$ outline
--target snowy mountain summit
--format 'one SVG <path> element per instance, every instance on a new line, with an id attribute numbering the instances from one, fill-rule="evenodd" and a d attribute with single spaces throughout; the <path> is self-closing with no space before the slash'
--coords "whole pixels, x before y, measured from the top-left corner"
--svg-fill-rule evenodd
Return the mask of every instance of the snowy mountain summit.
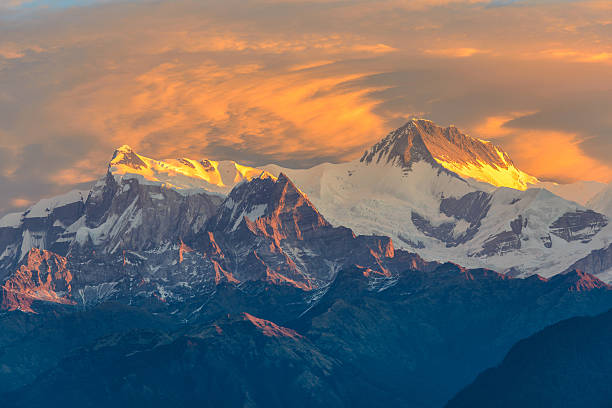
<path id="1" fill-rule="evenodd" d="M 447 169 L 463 177 L 471 178 L 497 186 L 503 186 L 523 190 L 538 182 L 537 178 L 518 169 L 514 164 L 507 153 L 497 146 L 489 142 L 472 137 L 462 133 L 454 126 L 443 128 L 428 120 L 420 119 L 413 119 L 401 127 L 391 132 L 382 140 L 364 153 L 360 161 L 367 164 L 384 164 L 388 163 L 411 170 L 413 164 L 420 161 L 425 161 L 433 166 Z"/>
<path id="2" fill-rule="evenodd" d="M 125 144 L 114 151 L 104 176 L 87 192 L 75 192 L 39 202 L 23 213 L 10 214 L 0 219 L 0 269 L 10 271 L 30 256 L 30 249 L 48 250 L 63 256 L 82 257 L 85 265 L 94 254 L 127 265 L 133 251 L 140 256 L 138 273 L 162 274 L 175 267 L 172 263 L 159 266 L 173 254 L 188 260 L 187 239 L 203 230 L 214 233 L 216 239 L 200 249 L 212 253 L 221 247 L 223 257 L 214 258 L 220 275 L 224 271 L 233 276 L 237 260 L 228 241 L 251 252 L 251 235 L 292 238 L 281 246 L 275 241 L 274 256 L 258 248 L 256 263 L 272 268 L 261 276 L 276 276 L 275 267 L 281 264 L 275 255 L 284 254 L 295 263 L 285 277 L 309 287 L 316 287 L 322 276 L 304 278 L 301 262 L 311 256 L 299 237 L 322 225 L 313 214 L 320 214 L 326 225 L 317 239 L 341 226 L 350 228 L 357 234 L 389 237 L 396 248 L 417 252 L 427 260 L 455 262 L 465 267 L 487 267 L 503 273 L 525 276 L 535 273 L 548 277 L 565 271 L 577 262 L 588 266 L 587 272 L 598 274 L 606 281 L 611 281 L 612 264 L 592 254 L 611 245 L 612 227 L 607 216 L 546 190 L 538 180 L 516 168 L 507 153 L 493 144 L 463 134 L 453 126 L 443 128 L 427 120 L 415 119 L 390 133 L 366 151 L 360 159 L 338 164 L 325 163 L 308 169 L 289 169 L 271 165 L 260 168 L 244 166 L 232 161 L 196 160 L 184 158 L 159 160 L 141 155 Z M 301 200 L 312 205 L 312 211 L 305 213 L 306 205 L 290 211 L 291 219 L 280 222 L 270 211 L 288 206 L 271 207 L 269 194 L 285 184 L 294 188 Z M 320 269 L 334 271 L 341 258 L 340 251 L 321 261 Z M 223 215 L 228 217 L 227 229 L 220 232 L 208 223 Z M 279 229 L 281 225 L 301 225 L 295 234 Z M 248 197 L 237 198 L 240 192 L 248 192 Z M 353 242 L 345 236 L 337 242 Z M 178 263 L 185 268 L 191 263 Z"/>
<path id="3" fill-rule="evenodd" d="M 287 169 L 272 165 L 265 168 L 273 174 L 285 173 L 299 186 L 332 224 L 350 227 L 359 234 L 373 234 L 389 236 L 398 247 L 414 250 L 429 260 L 450 261 L 469 267 L 486 267 L 501 272 L 524 276 L 536 273 L 549 276 L 565 271 L 577 260 L 587 256 L 591 251 L 607 246 L 611 232 L 607 217 L 583 206 L 554 189 L 554 183 L 543 183 L 517 168 L 507 153 L 492 143 L 465 135 L 453 126 L 441 127 L 428 120 L 413 119 L 366 150 L 359 160 L 337 164 L 326 163 L 309 169 Z M 607 267 L 588 270 L 594 273 L 603 272 Z"/>
<path id="4" fill-rule="evenodd" d="M 137 154 L 129 145 L 124 145 L 116 149 L 109 164 L 109 172 L 113 174 L 116 179 L 126 178 L 138 178 L 145 183 L 162 184 L 169 188 L 180 190 L 204 189 L 205 191 L 227 194 L 233 186 L 242 181 L 251 179 L 262 175 L 263 170 L 243 165 L 231 160 L 217 161 L 206 159 L 197 160 L 185 158 L 158 160 L 153 159 Z"/>

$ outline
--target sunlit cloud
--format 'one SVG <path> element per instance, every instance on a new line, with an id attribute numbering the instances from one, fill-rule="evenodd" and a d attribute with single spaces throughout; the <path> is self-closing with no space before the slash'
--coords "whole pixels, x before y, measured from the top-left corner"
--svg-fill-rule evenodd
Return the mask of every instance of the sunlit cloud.
<path id="1" fill-rule="evenodd" d="M 37 53 L 43 51 L 43 49 L 37 46 L 23 46 L 16 43 L 7 42 L 3 43 L 0 43 L 0 58 L 11 59 L 18 59 L 24 57 L 29 52 L 33 52 Z"/>
<path id="2" fill-rule="evenodd" d="M 0 198 L 0 213 L 19 206 L 13 199 L 32 200 L 86 184 L 102 175 L 115 146 L 127 143 L 144 154 L 160 158 L 182 156 L 233 159 L 257 165 L 275 162 L 288 166 L 309 166 L 323 162 L 356 159 L 363 149 L 412 116 L 426 117 L 444 125 L 454 124 L 476 137 L 493 140 L 509 151 L 518 166 L 542 178 L 607 179 L 611 153 L 610 95 L 601 90 L 612 89 L 612 72 L 609 68 L 612 39 L 608 2 L 505 2 L 449 0 L 318 1 L 252 0 L 199 1 L 191 0 L 162 1 L 94 2 L 100 5 L 55 7 L 12 7 L 21 11 L 0 23 L 0 190 L 12 192 Z M 565 163 L 573 163 L 580 171 L 570 170 Z M 555 160 L 551 150 L 565 161 Z"/>
<path id="3" fill-rule="evenodd" d="M 17 207 L 25 207 L 31 204 L 32 204 L 33 201 L 29 199 L 21 198 L 12 198 L 10 202 L 12 206 Z"/>
<path id="4" fill-rule="evenodd" d="M 488 50 L 483 50 L 475 48 L 463 47 L 458 48 L 431 49 L 424 50 L 425 55 L 426 54 L 443 57 L 458 58 L 462 58 L 469 57 L 473 56 L 477 54 L 486 54 L 491 52 Z"/>
<path id="5" fill-rule="evenodd" d="M 542 50 L 541 54 L 546 57 L 565 59 L 580 62 L 594 63 L 603 62 L 612 62 L 612 52 L 588 52 L 572 50 L 561 49 Z"/>
<path id="6" fill-rule="evenodd" d="M 500 115 L 486 117 L 482 122 L 473 127 L 474 134 L 481 138 L 486 140 L 499 138 L 511 135 L 515 132 L 513 129 L 505 126 L 510 121 L 520 117 L 535 113 L 536 112 L 511 112 L 511 113 Z"/>
<path id="7" fill-rule="evenodd" d="M 568 132 L 538 130 L 515 128 L 508 125 L 515 119 L 534 114 L 534 112 L 514 112 L 504 115 L 488 117 L 480 124 L 474 127 L 474 132 L 481 137 L 492 139 L 502 139 L 505 148 L 516 162 L 520 164 L 522 169 L 530 174 L 537 174 L 540 179 L 570 182 L 586 179 L 609 183 L 612 179 L 612 166 L 588 156 L 581 147 L 582 140 L 578 135 Z"/>
<path id="8" fill-rule="evenodd" d="M 227 69 L 208 63 L 196 67 L 186 68 L 179 64 L 162 64 L 137 77 L 130 87 L 114 90 L 109 85 L 113 78 L 100 81 L 93 89 L 77 89 L 62 96 L 53 108 L 56 113 L 79 110 L 86 102 L 78 95 L 96 95 L 96 103 L 87 114 L 83 115 L 79 126 L 89 127 L 89 132 L 108 135 L 117 145 L 127 143 L 165 157 L 189 154 L 215 154 L 206 148 L 211 146 L 281 157 L 315 158 L 319 155 L 341 154 L 361 146 L 364 135 L 381 134 L 384 130 L 381 119 L 372 112 L 378 102 L 367 99 L 367 94 L 375 89 L 341 90 L 342 84 L 356 79 L 365 74 L 306 76 L 291 72 L 285 74 Z M 176 135 L 181 135 L 177 144 Z M 347 134 L 353 135 L 349 141 Z"/>
<path id="9" fill-rule="evenodd" d="M 572 182 L 580 180 L 592 180 L 609 183 L 612 179 L 612 166 L 601 162 L 586 155 L 579 145 L 583 142 L 576 134 L 548 131 L 519 131 L 516 136 L 509 141 L 507 148 L 516 161 L 521 163 L 522 168 L 530 174 L 537 174 L 540 179 L 567 182 Z"/>
<path id="10" fill-rule="evenodd" d="M 322 67 L 331 64 L 335 62 L 336 61 L 330 60 L 322 60 L 320 61 L 314 61 L 301 64 L 294 65 L 289 67 L 289 71 L 300 71 L 305 70 Z"/>

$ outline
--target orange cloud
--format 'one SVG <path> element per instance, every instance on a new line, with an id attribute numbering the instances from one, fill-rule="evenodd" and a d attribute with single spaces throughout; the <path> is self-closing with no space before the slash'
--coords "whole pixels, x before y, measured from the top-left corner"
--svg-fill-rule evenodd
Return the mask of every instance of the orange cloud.
<path id="1" fill-rule="evenodd" d="M 522 170 L 543 180 L 556 180 L 564 182 L 570 182 L 580 180 L 592 180 L 604 182 L 612 181 L 612 167 L 588 156 L 580 147 L 581 140 L 579 136 L 573 133 L 553 131 L 512 128 L 504 125 L 514 119 L 534 112 L 514 112 L 508 114 L 489 117 L 473 128 L 475 136 L 487 139 L 503 138 L 503 146 L 509 153 L 516 165 Z"/>
<path id="2" fill-rule="evenodd" d="M 42 52 L 43 50 L 38 46 L 25 46 L 12 42 L 5 42 L 0 44 L 0 57 L 11 60 L 14 59 L 19 59 L 24 57 L 28 51 L 35 52 Z"/>
<path id="3" fill-rule="evenodd" d="M 330 72 L 296 71 L 271 72 L 237 66 L 226 68 L 210 62 L 187 68 L 179 62 L 161 64 L 131 80 L 111 75 L 66 93 L 49 108 L 49 114 L 62 116 L 70 111 L 71 125 L 94 134 L 104 135 L 116 145 L 127 143 L 137 148 L 155 145 L 155 157 L 172 157 L 190 154 L 194 150 L 203 151 L 209 145 L 248 150 L 255 154 L 276 155 L 281 158 L 313 158 L 361 149 L 365 140 L 371 140 L 385 133 L 383 119 L 373 112 L 378 102 L 367 97 L 375 88 L 348 89 L 342 85 L 371 73 L 342 74 Z M 95 169 L 86 169 L 97 160 L 84 160 L 73 169 L 64 171 L 56 176 L 58 182 L 72 178 L 79 179 L 79 174 L 91 174 Z"/>
<path id="4" fill-rule="evenodd" d="M 490 1 L 450 0 L 313 1 L 267 0 L 246 1 L 237 13 L 234 3 L 221 1 L 165 0 L 153 2 L 114 2 L 110 5 L 34 11 L 36 18 L 4 19 L 0 29 L 0 176 L 10 182 L 11 196 L 0 197 L 0 212 L 13 196 L 28 199 L 100 176 L 114 146 L 127 143 L 153 157 L 197 155 L 257 162 L 274 161 L 305 166 L 325 160 L 354 159 L 361 150 L 413 114 L 464 128 L 473 124 L 470 134 L 502 143 L 521 167 L 540 177 L 579 177 L 606 179 L 607 167 L 585 155 L 580 143 L 585 133 L 600 138 L 603 150 L 608 132 L 606 90 L 612 86 L 609 64 L 611 56 L 609 1 L 573 2 L 521 2 L 521 7 L 486 7 Z M 538 127 L 571 125 L 572 132 L 554 134 L 506 127 L 509 120 L 549 108 L 550 113 Z M 580 119 L 563 121 L 568 110 L 549 106 L 566 100 Z M 582 100 L 596 102 L 580 105 L 574 97 L 583 93 Z M 46 146 L 61 146 L 53 152 Z"/>
<path id="5" fill-rule="evenodd" d="M 499 138 L 513 134 L 515 130 L 503 126 L 507 123 L 516 118 L 534 113 L 535 112 L 513 112 L 507 114 L 487 117 L 480 123 L 473 127 L 473 132 L 475 136 L 485 140 Z"/>
<path id="6" fill-rule="evenodd" d="M 298 71 L 316 68 L 323 67 L 323 66 L 331 64 L 335 62 L 337 62 L 333 60 L 323 60 L 319 61 L 314 61 L 301 64 L 294 65 L 289 68 L 289 71 Z"/>
<path id="7" fill-rule="evenodd" d="M 540 52 L 541 55 L 552 58 L 565 59 L 578 62 L 594 63 L 603 62 L 612 62 L 612 52 L 598 51 L 592 52 L 582 51 L 563 49 L 551 49 L 549 50 L 545 50 Z"/>
<path id="8" fill-rule="evenodd" d="M 20 208 L 22 207 L 26 207 L 32 204 L 32 200 L 27 199 L 23 198 L 15 198 L 11 200 L 11 205 L 14 207 Z"/>
<path id="9" fill-rule="evenodd" d="M 456 48 L 430 49 L 425 49 L 423 53 L 441 57 L 454 58 L 464 58 L 473 56 L 477 54 L 486 54 L 491 52 L 488 50 L 484 50 L 475 48 L 463 47 Z"/>
<path id="10" fill-rule="evenodd" d="M 541 179 L 558 180 L 568 182 L 582 180 L 592 180 L 609 183 L 612 179 L 612 167 L 586 155 L 580 147 L 580 140 L 577 135 L 569 133 L 548 131 L 522 131 L 514 139 L 508 149 L 517 164 L 526 172 L 537 175 Z"/>

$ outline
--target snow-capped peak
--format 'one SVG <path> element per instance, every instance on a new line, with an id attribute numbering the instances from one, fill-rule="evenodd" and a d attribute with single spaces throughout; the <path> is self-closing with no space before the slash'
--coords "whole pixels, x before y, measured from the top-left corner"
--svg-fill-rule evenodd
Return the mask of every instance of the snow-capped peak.
<path id="1" fill-rule="evenodd" d="M 136 153 L 130 146 L 124 145 L 116 149 L 109 164 L 109 172 L 117 178 L 130 177 L 140 178 L 144 182 L 163 184 L 167 187 L 180 190 L 203 189 L 208 191 L 226 194 L 239 182 L 261 176 L 264 170 L 243 165 L 233 161 L 217 161 L 206 159 L 197 160 L 185 158 L 158 160 L 149 158 Z"/>
<path id="2" fill-rule="evenodd" d="M 403 126 L 391 132 L 382 140 L 364 153 L 360 161 L 367 164 L 377 163 L 382 164 L 389 164 L 405 168 L 411 169 L 413 164 L 420 161 L 425 161 L 435 166 L 441 166 L 461 176 L 471 178 L 497 186 L 501 186 L 524 190 L 530 185 L 538 182 L 537 178 L 517 169 L 507 153 L 493 143 L 472 137 L 462 133 L 454 126 L 443 128 L 428 120 L 422 119 L 412 119 Z"/>

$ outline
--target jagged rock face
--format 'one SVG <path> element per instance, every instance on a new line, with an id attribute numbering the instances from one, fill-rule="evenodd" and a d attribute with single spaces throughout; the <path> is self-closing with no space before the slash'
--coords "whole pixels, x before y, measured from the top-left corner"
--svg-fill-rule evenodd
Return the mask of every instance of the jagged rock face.
<path id="1" fill-rule="evenodd" d="M 285 173 L 303 190 L 331 224 L 347 226 L 359 234 L 385 235 L 393 239 L 397 247 L 416 251 L 425 258 L 442 262 L 451 261 L 472 267 L 483 267 L 524 276 L 536 273 L 546 276 L 557 274 L 593 250 L 609 245 L 608 239 L 611 230 L 605 217 L 557 196 L 542 188 L 525 188 L 531 185 L 513 165 L 505 153 L 491 144 L 463 135 L 454 128 L 440 128 L 427 121 L 413 120 L 368 150 L 359 162 L 320 165 L 310 169 L 283 169 L 276 166 L 266 167 L 275 174 Z M 466 175 L 481 181 L 487 179 L 469 171 L 482 171 L 502 181 L 498 185 L 514 187 L 495 187 L 457 176 Z M 464 168 L 465 172 L 455 171 L 449 163 Z"/>
<path id="2" fill-rule="evenodd" d="M 570 266 L 566 271 L 579 270 L 592 274 L 597 274 L 604 273 L 612 269 L 612 245 L 599 249 L 593 251 L 586 256 L 580 259 Z"/>
<path id="3" fill-rule="evenodd" d="M 220 196 L 203 193 L 182 194 L 173 189 L 166 188 L 162 185 L 142 183 L 139 179 L 125 177 L 118 180 L 109 173 L 104 182 L 95 186 L 90 193 L 86 203 L 84 226 L 75 225 L 72 229 L 77 246 L 73 245 L 73 251 L 83 247 L 113 253 L 124 249 L 136 251 L 155 248 L 166 242 L 176 243 L 183 238 L 198 231 L 209 217 L 213 215 L 222 200 Z"/>
<path id="4" fill-rule="evenodd" d="M 389 237 L 355 236 L 349 228 L 331 226 L 291 181 L 284 176 L 277 178 L 263 177 L 238 185 L 196 235 L 193 230 L 201 226 L 212 208 L 211 197 L 203 194 L 184 196 L 156 185 L 142 185 L 135 179 L 129 178 L 118 181 L 111 176 L 92 190 L 85 206 L 85 215 L 62 237 L 72 240 L 66 267 L 72 271 L 72 290 L 65 298 L 84 306 L 89 306 L 112 299 L 138 304 L 149 304 L 166 309 L 189 299 L 210 296 L 220 283 L 238 284 L 251 281 L 261 281 L 290 286 L 307 291 L 322 288 L 331 281 L 339 269 L 348 265 L 358 265 L 372 280 L 392 276 L 407 268 L 429 268 L 429 264 L 416 255 L 395 250 Z M 191 203 L 204 206 L 192 210 Z M 95 216 L 87 220 L 90 209 Z"/>
<path id="5" fill-rule="evenodd" d="M 146 163 L 128 146 L 124 145 L 115 151 L 112 157 L 111 161 L 111 165 L 118 166 L 125 166 L 131 168 L 135 170 L 140 170 L 148 167 Z"/>
<path id="6" fill-rule="evenodd" d="M 492 236 L 486 241 L 484 243 L 481 251 L 477 253 L 477 256 L 505 255 L 521 248 L 521 236 L 512 231 L 504 231 Z"/>
<path id="7" fill-rule="evenodd" d="M 185 236 L 195 234 L 216 210 L 223 198 L 219 195 L 202 192 L 183 194 L 158 183 L 144 183 L 141 179 L 128 177 L 115 178 L 110 172 L 94 186 L 85 199 L 80 192 L 74 192 L 58 199 L 50 200 L 45 209 L 45 199 L 28 210 L 10 225 L 0 226 L 0 272 L 0 277 L 4 276 L 24 258 L 31 248 L 50 250 L 64 256 L 70 254 L 74 256 L 90 254 L 94 251 L 105 253 L 120 253 L 124 250 L 131 251 L 151 250 L 164 245 L 177 245 Z"/>
<path id="8" fill-rule="evenodd" d="M 392 132 L 369 150 L 364 153 L 360 161 L 367 164 L 373 163 L 377 163 L 381 164 L 388 163 L 411 169 L 413 164 L 420 161 L 424 161 L 436 167 L 440 167 L 429 150 L 424 140 L 418 121 L 412 121 Z"/>
<path id="9" fill-rule="evenodd" d="M 361 159 L 362 163 L 389 163 L 410 169 L 415 162 L 424 161 L 438 168 L 444 168 L 461 176 L 474 178 L 498 186 L 505 186 L 525 190 L 528 185 L 538 182 L 536 178 L 525 173 L 516 168 L 507 153 L 492 143 L 471 137 L 462 133 L 454 126 L 443 128 L 428 120 L 414 119 L 403 126 L 392 132 L 380 142 L 364 153 Z"/>
<path id="10" fill-rule="evenodd" d="M 475 191 L 458 198 L 451 197 L 442 199 L 440 205 L 440 211 L 449 217 L 453 217 L 459 220 L 464 220 L 475 226 L 479 225 L 480 221 L 485 218 L 491 206 L 491 195 L 482 191 Z"/>
<path id="11" fill-rule="evenodd" d="M 1 300 L 0 309 L 12 311 L 17 310 L 33 313 L 32 305 L 33 301 L 40 301 L 64 304 L 74 304 L 71 295 L 72 274 L 67 266 L 67 259 L 51 252 L 43 250 L 33 249 L 28 254 L 26 262 L 19 267 L 4 283 L 1 288 Z"/>
<path id="12" fill-rule="evenodd" d="M 254 180 L 250 183 L 244 183 L 236 187 L 224 202 L 219 211 L 208 223 L 207 229 L 213 232 L 218 231 L 230 232 L 236 230 L 245 217 L 252 221 L 262 220 L 258 226 L 264 234 L 280 239 L 290 237 L 298 239 L 322 227 L 327 228 L 331 226 L 309 201 L 285 175 L 281 174 L 277 180 L 267 177 Z"/>
<path id="13" fill-rule="evenodd" d="M 441 199 L 440 204 L 440 212 L 448 217 L 453 217 L 456 221 L 448 222 L 444 222 L 434 226 L 431 222 L 414 211 L 411 214 L 411 219 L 416 228 L 427 236 L 433 237 L 445 243 L 447 247 L 453 247 L 464 243 L 472 239 L 476 234 L 481 226 L 481 222 L 486 216 L 491 206 L 491 195 L 485 192 L 478 191 L 469 193 L 459 198 L 450 197 Z M 461 229 L 461 221 L 468 224 Z"/>
<path id="14" fill-rule="evenodd" d="M 331 226 L 316 209 L 302 192 L 282 173 L 277 180 L 268 177 L 253 180 L 236 187 L 221 206 L 217 214 L 209 220 L 205 229 L 193 242 L 193 246 L 202 252 L 214 264 L 217 280 L 241 281 L 257 279 L 286 283 L 308 290 L 320 287 L 332 280 L 338 270 L 349 263 L 358 265 L 373 275 L 389 276 L 400 267 L 421 266 L 425 263 L 418 257 L 404 252 L 396 253 L 389 237 L 355 236 L 349 228 Z"/>
<path id="15" fill-rule="evenodd" d="M 554 222 L 550 227 L 550 232 L 566 241 L 580 241 L 587 242 L 604 227 L 608 224 L 607 217 L 594 211 L 590 210 L 582 211 L 578 211 L 566 213 Z"/>
<path id="16" fill-rule="evenodd" d="M 42 200 L 21 214 L 12 214 L 8 216 L 14 218 L 13 222 L 0 225 L 0 278 L 3 277 L 2 270 L 6 271 L 15 266 L 15 262 L 24 258 L 30 249 L 34 247 L 50 250 L 65 256 L 69 247 L 60 239 L 68 227 L 74 223 L 84 214 L 85 204 L 85 198 L 81 191 L 73 191 L 55 198 Z"/>
<path id="17" fill-rule="evenodd" d="M 0 255 L 0 278 L 4 278 L 7 272 L 12 264 L 20 249 L 23 232 L 19 225 L 15 226 L 10 226 L 0 227 L 0 248 L 2 252 Z"/>
<path id="18" fill-rule="evenodd" d="M 0 258 L 0 283 L 18 268 L 27 268 L 28 261 L 38 250 L 55 251 L 60 255 L 68 257 L 66 269 L 72 271 L 72 292 L 65 294 L 68 300 L 84 305 L 95 304 L 108 299 L 147 299 L 155 296 L 162 303 L 169 297 L 178 300 L 200 294 L 214 287 L 214 276 L 196 273 L 200 269 L 207 270 L 208 264 L 200 255 L 186 253 L 182 240 L 198 231 L 216 210 L 223 198 L 217 194 L 210 194 L 202 191 L 180 192 L 158 183 L 148 183 L 133 177 L 116 177 L 110 172 L 92 188 L 86 200 L 80 193 L 38 203 L 23 214 L 0 227 L 0 239 L 6 239 L 6 246 Z M 20 308 L 29 311 L 29 306 Z"/>
<path id="19" fill-rule="evenodd" d="M 562 281 L 564 285 L 571 291 L 587 291 L 597 289 L 612 290 L 612 286 L 605 283 L 599 279 L 597 277 L 579 270 L 574 270 L 563 274 L 561 274 L 556 277 L 557 280 Z"/>
<path id="20" fill-rule="evenodd" d="M 511 231 L 503 231 L 488 238 L 484 243 L 481 251 L 475 255 L 479 256 L 505 255 L 521 248 L 522 235 L 521 234 L 522 230 L 528 225 L 528 219 L 519 215 L 518 217 L 510 222 Z M 546 240 L 543 240 L 543 244 L 546 246 Z"/>

